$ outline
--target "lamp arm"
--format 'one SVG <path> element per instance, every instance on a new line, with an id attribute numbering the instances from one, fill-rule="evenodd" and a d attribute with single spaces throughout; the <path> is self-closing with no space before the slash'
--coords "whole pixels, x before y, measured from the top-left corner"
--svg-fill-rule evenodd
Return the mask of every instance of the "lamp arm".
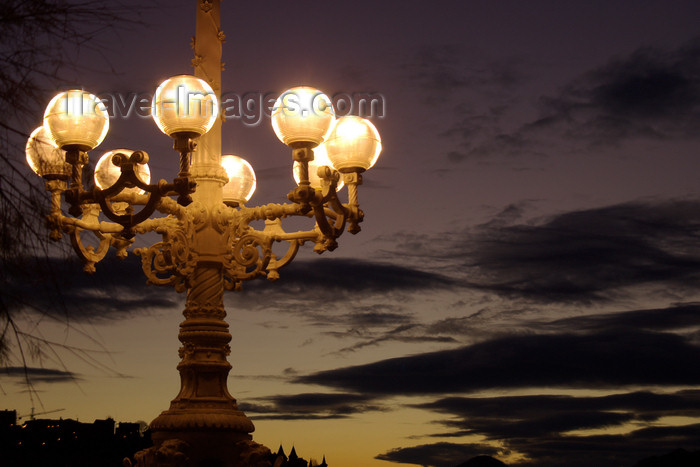
<path id="1" fill-rule="evenodd" d="M 82 213 L 81 219 L 63 216 L 60 210 L 52 212 L 49 216 L 49 223 L 53 231 L 64 231 L 70 235 L 72 246 L 84 264 L 84 272 L 95 273 L 95 264 L 104 258 L 110 246 L 115 246 L 118 257 L 123 258 L 127 255 L 126 250 L 133 242 L 122 238 L 119 234 L 122 229 L 120 225 L 108 222 L 102 222 L 98 221 L 99 209 L 96 204 L 81 205 Z M 82 233 L 86 231 L 92 233 L 98 241 L 96 246 L 84 243 Z"/>
<path id="2" fill-rule="evenodd" d="M 240 290 L 242 281 L 252 280 L 257 277 L 264 276 L 269 280 L 273 281 L 279 278 L 278 269 L 291 262 L 297 254 L 299 247 L 307 241 L 322 242 L 323 236 L 318 229 L 288 233 L 282 229 L 281 220 L 286 217 L 297 215 L 307 217 L 312 217 L 312 212 L 305 212 L 299 204 L 270 204 L 254 208 L 241 207 L 239 211 L 227 207 L 224 214 L 230 240 L 230 254 L 225 256 L 224 265 L 224 274 L 226 290 Z M 285 254 L 279 260 L 272 250 L 273 242 L 287 242 L 289 246 Z M 262 231 L 255 229 L 248 224 L 256 220 L 265 220 L 265 227 Z"/>
<path id="3" fill-rule="evenodd" d="M 176 227 L 178 223 L 178 219 L 176 217 L 172 217 L 171 216 L 158 218 L 148 219 L 142 222 L 136 226 L 134 228 L 135 233 L 142 234 L 150 232 L 155 232 L 161 234 L 165 231 L 172 228 Z"/>
<path id="4" fill-rule="evenodd" d="M 186 210 L 185 207 L 181 205 L 173 199 L 169 197 L 165 197 L 160 200 L 156 207 L 156 210 L 161 213 L 175 216 L 179 220 L 183 220 L 186 214 Z"/>
<path id="5" fill-rule="evenodd" d="M 115 222 L 99 221 L 99 209 L 96 203 L 81 204 L 81 216 L 77 218 L 63 215 L 60 202 L 61 195 L 67 186 L 63 180 L 47 180 L 46 189 L 51 192 L 51 212 L 47 217 L 51 239 L 56 240 L 62 238 L 62 232 L 69 234 L 73 248 L 84 263 L 84 270 L 88 273 L 95 273 L 95 264 L 103 259 L 111 246 L 116 247 L 116 254 L 121 260 L 127 256 L 127 249 L 133 242 L 132 238 L 128 239 L 123 237 L 124 226 Z M 167 197 L 161 199 L 157 206 L 160 212 L 171 214 L 176 217 L 170 217 L 151 219 L 146 219 L 133 228 L 134 232 L 143 233 L 154 231 L 161 231 L 166 227 L 177 223 L 179 218 L 184 217 L 186 211 L 172 199 Z M 137 194 L 120 194 L 111 201 L 122 204 L 142 202 L 148 196 Z M 83 236 L 86 231 L 92 233 L 97 239 L 97 246 L 84 244 Z"/>
<path id="6" fill-rule="evenodd" d="M 123 228 L 122 226 L 116 223 L 104 221 L 98 221 L 95 219 L 81 219 L 65 216 L 61 216 L 60 221 L 60 225 L 63 231 L 67 233 L 70 233 L 77 229 L 108 235 L 109 234 L 118 234 L 122 232 Z"/>
<path id="7" fill-rule="evenodd" d="M 148 195 L 144 193 L 123 192 L 110 197 L 110 201 L 115 202 L 124 202 L 130 205 L 144 205 L 148 203 L 149 197 Z"/>
<path id="8" fill-rule="evenodd" d="M 299 216 L 312 217 L 308 212 L 304 212 L 301 206 L 296 203 L 285 203 L 283 204 L 273 203 L 267 204 L 253 208 L 241 207 L 237 213 L 238 216 L 241 216 L 241 224 L 246 226 L 251 222 L 258 220 L 269 220 L 280 219 L 292 216 Z"/>
<path id="9" fill-rule="evenodd" d="M 140 179 L 135 170 L 137 165 L 147 163 L 149 159 L 148 154 L 143 151 L 135 151 L 129 157 L 122 153 L 115 154 L 112 158 L 112 163 L 120 168 L 120 175 L 113 185 L 104 189 L 95 188 L 89 192 L 82 189 L 81 171 L 83 166 L 88 160 L 87 153 L 76 150 L 66 152 L 66 161 L 72 164 L 73 169 L 70 189 L 65 190 L 66 200 L 70 206 L 69 213 L 76 217 L 81 216 L 81 207 L 86 204 L 98 203 L 106 217 L 124 227 L 120 235 L 126 239 L 132 238 L 135 233 L 135 226 L 147 219 L 158 209 L 163 199 L 173 195 L 179 194 L 178 202 L 183 205 L 190 204 L 182 202 L 183 196 L 188 195 L 194 190 L 195 182 L 189 179 L 189 173 L 182 174 L 171 184 L 162 179 L 156 184 L 147 184 Z M 147 195 L 124 193 L 124 188 L 135 188 L 145 191 Z M 112 203 L 125 203 L 129 203 L 126 209 L 119 207 L 115 208 Z M 143 206 L 138 212 L 134 212 L 132 208 L 135 204 Z M 164 209 L 172 213 L 173 208 L 166 204 Z"/>

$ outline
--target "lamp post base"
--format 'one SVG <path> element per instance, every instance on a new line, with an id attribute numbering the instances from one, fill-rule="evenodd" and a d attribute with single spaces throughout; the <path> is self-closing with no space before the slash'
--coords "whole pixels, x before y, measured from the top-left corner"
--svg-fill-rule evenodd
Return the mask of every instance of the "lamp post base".
<path id="1" fill-rule="evenodd" d="M 154 446 L 136 453 L 134 467 L 272 467 L 271 452 L 269 448 L 253 441 L 250 435 L 234 432 L 224 432 L 212 429 L 195 432 L 182 432 L 154 433 Z M 131 463 L 128 459 L 124 461 L 125 467 L 132 467 Z M 158 440 L 158 434 L 166 435 L 166 439 Z"/>
<path id="2" fill-rule="evenodd" d="M 253 441 L 251 434 L 255 429 L 251 420 L 240 410 L 227 388 L 227 379 L 231 366 L 227 360 L 231 335 L 228 331 L 228 325 L 224 320 L 223 294 L 224 290 L 222 264 L 217 261 L 199 261 L 189 277 L 187 303 L 184 312 L 185 320 L 180 325 L 179 339 L 183 344 L 179 352 L 181 360 L 177 367 L 180 374 L 181 384 L 180 392 L 171 402 L 170 407 L 153 420 L 150 425 L 153 447 L 139 452 L 135 455 L 136 467 L 272 467 L 270 449 Z"/>

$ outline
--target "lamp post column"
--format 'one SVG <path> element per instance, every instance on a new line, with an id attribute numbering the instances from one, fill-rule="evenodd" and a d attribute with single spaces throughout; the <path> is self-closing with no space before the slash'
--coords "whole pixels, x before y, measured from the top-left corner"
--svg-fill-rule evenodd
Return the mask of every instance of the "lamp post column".
<path id="1" fill-rule="evenodd" d="M 211 130 L 200 138 L 192 155 L 191 174 L 197 184 L 192 203 L 187 209 L 191 222 L 180 224 L 179 228 L 196 263 L 186 279 L 187 295 L 184 320 L 180 325 L 179 339 L 182 344 L 179 350 L 181 360 L 177 367 L 181 381 L 180 392 L 171 403 L 170 408 L 159 415 L 150 425 L 154 447 L 137 456 L 138 467 L 168 466 L 180 459 L 193 466 L 207 465 L 226 467 L 268 465 L 269 449 L 252 441 L 253 423 L 237 406 L 227 387 L 231 335 L 225 319 L 223 265 L 229 242 L 228 235 L 216 226 L 223 204 L 222 187 L 229 179 L 220 163 L 221 149 L 221 119 L 219 115 Z M 221 92 L 221 44 L 224 36 L 220 29 L 220 0 L 197 0 L 196 35 L 193 45 L 195 75 L 208 82 L 218 97 Z"/>

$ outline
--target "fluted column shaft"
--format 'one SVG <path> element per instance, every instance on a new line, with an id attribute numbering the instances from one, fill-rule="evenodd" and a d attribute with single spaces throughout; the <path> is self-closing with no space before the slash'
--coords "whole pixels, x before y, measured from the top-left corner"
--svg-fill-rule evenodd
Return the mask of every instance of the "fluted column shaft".
<path id="1" fill-rule="evenodd" d="M 230 350 L 231 335 L 228 330 L 228 325 L 224 320 L 223 293 L 224 289 L 221 262 L 199 262 L 192 276 L 184 315 L 186 319 L 180 325 L 179 341 L 183 344 L 179 351 L 181 360 L 177 367 L 180 374 L 181 384 L 179 393 L 171 403 L 170 409 L 164 412 L 151 423 L 154 441 L 172 438 L 186 439 L 188 432 L 202 433 L 215 431 L 231 439 L 249 439 L 254 427 L 251 421 L 238 409 L 236 402 L 227 389 L 227 379 L 231 366 L 227 360 Z"/>

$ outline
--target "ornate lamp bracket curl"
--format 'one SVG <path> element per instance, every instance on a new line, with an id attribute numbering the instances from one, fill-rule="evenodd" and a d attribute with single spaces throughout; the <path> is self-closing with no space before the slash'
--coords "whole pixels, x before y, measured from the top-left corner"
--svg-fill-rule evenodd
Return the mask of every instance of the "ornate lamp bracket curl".
<path id="1" fill-rule="evenodd" d="M 155 231 L 163 236 L 163 241 L 157 243 L 148 248 L 135 249 L 134 253 L 141 257 L 142 268 L 149 284 L 160 285 L 173 285 L 177 292 L 183 292 L 187 289 L 189 280 L 195 269 L 198 258 L 197 253 L 192 249 L 194 229 L 185 224 L 192 222 L 180 220 L 172 224 L 165 225 Z"/>
<path id="2" fill-rule="evenodd" d="M 240 290 L 240 285 L 242 281 L 251 280 L 258 277 L 267 275 L 266 270 L 273 256 L 271 247 L 272 241 L 272 237 L 263 234 L 263 233 L 251 230 L 250 232 L 235 240 L 232 246 L 231 253 L 224 256 L 223 268 L 224 274 L 224 285 L 227 290 Z"/>

